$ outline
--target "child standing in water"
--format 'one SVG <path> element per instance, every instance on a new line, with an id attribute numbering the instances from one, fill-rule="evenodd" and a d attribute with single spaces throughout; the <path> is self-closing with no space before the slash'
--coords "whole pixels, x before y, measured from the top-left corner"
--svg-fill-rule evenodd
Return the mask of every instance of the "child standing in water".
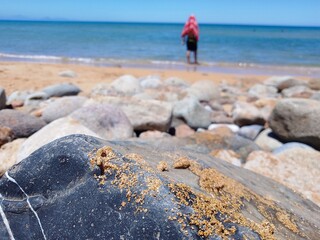
<path id="1" fill-rule="evenodd" d="M 190 52 L 193 52 L 194 56 L 194 64 L 198 64 L 197 57 L 197 44 L 199 40 L 199 29 L 198 24 L 194 15 L 191 15 L 185 24 L 185 25 L 181 34 L 182 40 L 182 44 L 186 44 L 184 43 L 187 42 L 187 54 L 186 52 L 187 61 L 189 64 L 191 63 L 190 58 Z M 187 37 L 187 41 L 186 39 Z"/>

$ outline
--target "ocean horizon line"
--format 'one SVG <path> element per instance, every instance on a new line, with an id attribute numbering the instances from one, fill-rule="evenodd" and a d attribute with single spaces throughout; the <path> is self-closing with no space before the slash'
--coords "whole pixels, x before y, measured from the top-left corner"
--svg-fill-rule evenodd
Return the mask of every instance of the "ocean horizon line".
<path id="1" fill-rule="evenodd" d="M 139 24 L 162 25 L 182 25 L 185 23 L 183 22 L 155 22 L 133 21 L 112 21 L 84 20 L 80 20 L 58 19 L 1 19 L 0 17 L 0 22 L 33 22 L 42 23 L 40 22 L 47 23 L 77 23 L 100 24 Z M 275 25 L 267 24 L 262 24 L 240 23 L 203 23 L 199 22 L 199 25 L 208 26 L 218 26 L 229 27 L 227 26 L 234 27 L 238 26 L 241 27 L 270 27 L 279 28 L 283 27 L 290 28 L 320 28 L 320 26 L 312 25 L 286 25 L 278 24 L 280 25 L 274 24 Z"/>

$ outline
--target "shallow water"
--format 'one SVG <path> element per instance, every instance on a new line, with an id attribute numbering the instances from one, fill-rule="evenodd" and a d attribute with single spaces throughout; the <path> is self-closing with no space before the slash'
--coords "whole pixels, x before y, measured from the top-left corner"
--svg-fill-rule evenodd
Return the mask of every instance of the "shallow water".
<path id="1" fill-rule="evenodd" d="M 185 68 L 185 46 L 181 45 L 180 34 L 183 24 L 120 23 L 67 22 L 0 21 L 0 61 L 14 60 L 52 62 L 79 63 L 98 65 L 127 66 L 134 65 L 157 65 L 157 68 Z M 293 70 L 296 66 L 320 68 L 320 28 L 286 27 L 251 26 L 213 25 L 200 25 L 199 60 L 202 65 L 192 69 L 213 70 L 211 69 L 226 70 L 231 66 L 242 69 L 252 69 L 259 70 L 260 66 L 291 66 Z"/>

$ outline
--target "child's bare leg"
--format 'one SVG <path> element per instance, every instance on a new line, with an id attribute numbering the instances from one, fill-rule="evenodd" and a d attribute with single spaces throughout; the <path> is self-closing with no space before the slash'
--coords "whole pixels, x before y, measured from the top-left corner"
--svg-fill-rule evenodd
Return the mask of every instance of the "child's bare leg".
<path id="1" fill-rule="evenodd" d="M 190 64 L 190 51 L 187 51 L 186 55 L 188 64 Z"/>
<path id="2" fill-rule="evenodd" d="M 194 60 L 195 64 L 198 64 L 197 57 L 197 51 L 195 51 L 194 54 Z"/>

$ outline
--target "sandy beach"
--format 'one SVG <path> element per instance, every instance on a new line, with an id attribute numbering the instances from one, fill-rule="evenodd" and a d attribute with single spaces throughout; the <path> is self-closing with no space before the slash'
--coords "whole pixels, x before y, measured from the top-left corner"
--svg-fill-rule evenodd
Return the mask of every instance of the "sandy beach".
<path id="1" fill-rule="evenodd" d="M 211 73 L 195 71 L 173 70 L 150 69 L 113 67 L 98 67 L 82 65 L 63 64 L 35 63 L 13 62 L 0 62 L 0 84 L 6 91 L 7 95 L 11 94 L 14 91 L 29 90 L 38 90 L 49 85 L 67 82 L 73 83 L 81 88 L 84 93 L 88 93 L 97 83 L 109 83 L 114 80 L 123 75 L 132 75 L 138 78 L 153 75 L 157 75 L 162 79 L 166 79 L 170 77 L 178 77 L 190 83 L 201 80 L 210 80 L 218 84 L 223 82 L 228 84 L 246 88 L 264 80 L 271 76 L 265 75 L 239 74 L 217 73 Z M 70 70 L 75 72 L 77 76 L 74 78 L 59 77 L 60 72 Z"/>

